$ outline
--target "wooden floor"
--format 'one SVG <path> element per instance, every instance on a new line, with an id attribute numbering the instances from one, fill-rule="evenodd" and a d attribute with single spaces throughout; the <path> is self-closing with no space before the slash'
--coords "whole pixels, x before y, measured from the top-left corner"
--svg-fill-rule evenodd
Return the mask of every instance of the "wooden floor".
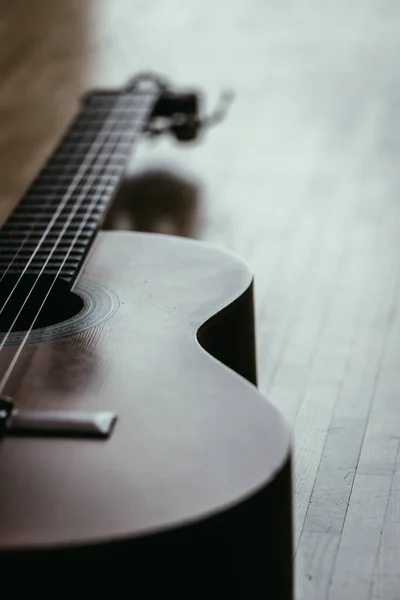
<path id="1" fill-rule="evenodd" d="M 322 3 L 317 0 L 225 0 L 172 0 L 155 3 L 132 0 L 73 1 L 51 0 L 15 0 L 0 6 L 0 156 L 1 216 L 6 215 L 75 110 L 78 94 L 92 85 L 120 84 L 131 74 L 144 69 L 160 70 L 178 84 L 198 84 L 206 93 L 208 108 L 212 108 L 221 90 L 232 88 L 236 96 L 227 120 L 194 145 L 183 149 L 168 141 L 144 144 L 131 168 L 142 175 L 133 179 L 136 217 L 148 229 L 162 228 L 198 237 L 236 251 L 247 259 L 256 275 L 260 385 L 293 427 L 295 456 L 296 600 L 398 600 L 400 596 L 400 203 L 400 68 L 400 4 L 394 0 L 365 0 Z M 176 201 L 162 191 L 166 185 L 178 190 Z"/>

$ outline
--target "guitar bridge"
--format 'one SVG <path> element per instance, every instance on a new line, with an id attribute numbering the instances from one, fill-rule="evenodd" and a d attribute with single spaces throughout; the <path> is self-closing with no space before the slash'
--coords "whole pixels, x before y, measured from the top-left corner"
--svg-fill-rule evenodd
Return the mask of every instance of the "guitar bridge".
<path id="1" fill-rule="evenodd" d="M 15 408 L 14 402 L 9 397 L 4 396 L 0 398 L 0 437 L 7 435 L 66 437 L 101 438 L 105 439 L 110 437 L 117 418 L 114 412 L 104 411 L 64 411 L 22 410 Z"/>

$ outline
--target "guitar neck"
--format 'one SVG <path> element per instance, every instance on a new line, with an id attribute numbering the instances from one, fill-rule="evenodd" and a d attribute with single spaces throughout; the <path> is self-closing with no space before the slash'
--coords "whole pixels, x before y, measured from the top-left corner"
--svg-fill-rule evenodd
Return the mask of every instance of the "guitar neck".
<path id="1" fill-rule="evenodd" d="M 73 122 L 56 150 L 31 185 L 0 231 L 0 275 L 9 274 L 51 275 L 60 277 L 72 284 L 78 274 L 92 242 L 100 226 L 115 191 L 124 173 L 136 139 L 146 124 L 157 99 L 156 91 L 147 89 L 121 92 L 96 92 L 88 96 L 81 111 Z"/>

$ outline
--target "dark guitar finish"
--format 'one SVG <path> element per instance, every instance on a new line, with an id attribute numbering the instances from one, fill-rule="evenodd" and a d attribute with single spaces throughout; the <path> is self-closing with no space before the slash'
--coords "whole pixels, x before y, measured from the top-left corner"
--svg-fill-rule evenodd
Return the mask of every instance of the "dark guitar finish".
<path id="1" fill-rule="evenodd" d="M 123 233 L 100 234 L 82 276 L 114 290 L 121 303 L 114 316 L 97 328 L 71 336 L 27 346 L 12 383 L 12 395 L 20 408 L 114 409 L 119 417 L 112 437 L 107 441 L 7 437 L 0 442 L 0 546 L 8 568 L 22 563 L 74 569 L 88 549 L 95 568 L 104 560 L 112 573 L 125 551 L 136 570 L 138 564 L 155 573 L 167 571 L 169 582 L 153 581 L 151 585 L 178 590 L 187 578 L 196 576 L 196 586 L 209 588 L 212 574 L 217 575 L 217 589 L 257 591 L 262 598 L 271 588 L 279 591 L 281 598 L 291 598 L 291 559 L 290 450 L 288 432 L 277 412 L 251 384 L 216 361 L 196 341 L 196 331 L 203 346 L 250 379 L 255 379 L 252 313 L 252 279 L 247 267 L 235 257 L 202 244 L 170 237 Z"/>
<path id="2" fill-rule="evenodd" d="M 192 241 L 160 235 L 103 232 L 94 239 L 98 217 L 89 233 L 91 250 L 79 274 L 83 258 L 65 270 L 60 256 L 49 263 L 47 277 L 63 268 L 62 282 L 75 282 L 71 292 L 61 287 L 45 312 L 50 324 L 34 330 L 18 359 L 2 393 L 10 396 L 19 411 L 114 411 L 119 418 L 109 440 L 4 435 L 0 440 L 0 567 L 15 583 L 17 591 L 52 592 L 50 583 L 43 584 L 43 572 L 59 578 L 64 592 L 76 593 L 80 582 L 93 592 L 103 592 L 109 584 L 118 593 L 130 586 L 133 594 L 148 598 L 167 593 L 175 597 L 292 598 L 292 540 L 290 438 L 279 412 L 257 392 L 256 381 L 252 277 L 244 262 L 229 253 Z M 6 373 L 18 347 L 18 331 L 14 331 L 0 353 L 0 373 Z M 113 310 L 105 310 L 100 296 L 80 293 L 85 281 L 115 300 Z M 51 325 L 51 318 L 73 302 L 82 309 L 59 324 Z M 13 239 L 8 227 L 24 230 L 13 213 L 0 240 L 4 247 Z M 101 317 L 90 323 L 90 311 L 98 310 Z M 31 275 L 41 268 L 36 255 Z"/>

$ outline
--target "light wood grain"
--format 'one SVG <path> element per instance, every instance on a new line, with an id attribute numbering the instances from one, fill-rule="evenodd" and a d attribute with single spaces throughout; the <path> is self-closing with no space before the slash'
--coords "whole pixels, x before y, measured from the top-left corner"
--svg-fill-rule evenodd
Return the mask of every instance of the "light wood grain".
<path id="1" fill-rule="evenodd" d="M 237 95 L 228 119 L 199 144 L 183 149 L 168 141 L 144 145 L 132 165 L 138 172 L 157 166 L 202 183 L 197 195 L 197 236 L 240 252 L 255 271 L 258 314 L 259 370 L 261 387 L 285 414 L 295 434 L 297 600 L 398 598 L 398 569 L 394 558 L 400 551 L 396 510 L 399 364 L 398 309 L 399 300 L 400 220 L 398 159 L 400 154 L 398 69 L 400 10 L 397 2 L 376 0 L 322 4 L 314 0 L 204 2 L 175 0 L 158 4 L 105 0 L 86 4 L 80 18 L 84 31 L 81 44 L 70 43 L 76 59 L 52 58 L 55 72 L 61 73 L 64 64 L 75 65 L 66 81 L 68 111 L 56 117 L 57 126 L 41 120 L 40 134 L 24 153 L 31 165 L 40 163 L 35 147 L 54 139 L 83 86 L 120 83 L 134 71 L 150 68 L 163 72 L 179 83 L 196 84 L 208 92 L 207 103 L 212 104 L 223 86 L 232 86 Z M 4 152 L 0 169 L 12 204 L 22 183 L 9 173 L 18 173 L 22 158 L 15 151 L 11 160 Z M 60 14 L 59 22 L 52 21 L 52 31 L 77 31 L 72 18 L 65 18 L 64 2 L 53 2 Z M 60 82 L 50 78 L 39 94 L 53 112 L 56 108 L 51 95 Z M 38 70 L 18 61 L 15 65 L 33 82 Z M 18 130 L 18 118 L 9 129 L 24 140 L 25 126 Z M 24 105 L 25 124 L 31 120 Z"/>

